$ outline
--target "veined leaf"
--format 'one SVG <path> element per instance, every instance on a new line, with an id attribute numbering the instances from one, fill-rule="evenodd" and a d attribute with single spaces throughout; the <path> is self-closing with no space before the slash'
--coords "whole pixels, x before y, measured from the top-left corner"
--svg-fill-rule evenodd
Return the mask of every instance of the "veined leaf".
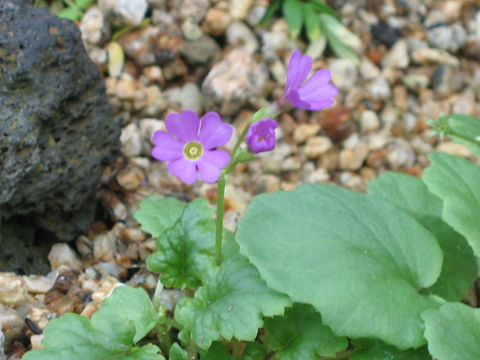
<path id="1" fill-rule="evenodd" d="M 459 114 L 452 114 L 445 117 L 450 129 L 454 131 L 457 135 L 448 134 L 448 135 L 457 143 L 465 146 L 469 148 L 475 156 L 477 156 L 480 160 L 480 119 L 478 118 L 468 116 Z"/>
<path id="2" fill-rule="evenodd" d="M 187 351 L 182 348 L 178 343 L 174 343 L 170 348 L 169 353 L 169 360 L 188 360 L 187 357 Z"/>
<path id="3" fill-rule="evenodd" d="M 316 360 L 320 356 L 335 357 L 336 353 L 347 348 L 348 344 L 348 340 L 344 337 L 339 337 L 333 334 L 331 329 L 322 324 L 321 316 L 312 306 L 304 304 L 296 304 L 291 308 L 286 309 L 285 315 L 265 319 L 266 343 L 271 349 L 277 351 L 276 356 L 279 360 Z"/>
<path id="4" fill-rule="evenodd" d="M 218 342 L 214 342 L 205 353 L 201 355 L 201 360 L 235 360 L 229 353 L 225 348 L 225 347 L 222 343 Z"/>
<path id="5" fill-rule="evenodd" d="M 425 343 L 420 315 L 425 309 L 437 307 L 437 303 L 434 298 L 420 294 L 418 289 L 427 288 L 434 284 L 440 273 L 443 256 L 434 236 L 405 212 L 378 198 L 335 187 L 318 185 L 300 185 L 295 191 L 259 195 L 252 200 L 243 219 L 240 220 L 236 239 L 242 253 L 254 264 L 269 287 L 290 296 L 293 301 L 311 304 L 321 313 L 323 322 L 337 334 L 353 337 L 376 337 L 402 349 L 421 346 Z"/>
<path id="6" fill-rule="evenodd" d="M 289 26 L 292 37 L 297 37 L 300 35 L 301 31 L 304 21 L 304 15 L 303 4 L 298 0 L 284 0 L 282 7 L 282 11 L 285 18 Z"/>
<path id="7" fill-rule="evenodd" d="M 213 341 L 223 338 L 229 340 L 234 337 L 240 340 L 251 341 L 255 339 L 258 329 L 263 325 L 262 316 L 272 316 L 282 314 L 285 307 L 289 305 L 290 301 L 288 297 L 269 288 L 261 278 L 257 270 L 248 262 L 246 258 L 238 254 L 223 261 L 220 268 L 209 268 L 208 274 L 204 281 L 204 285 L 197 290 L 194 298 L 182 298 L 175 309 L 175 318 L 187 329 L 191 331 L 195 343 L 202 349 L 208 349 Z"/>
<path id="8" fill-rule="evenodd" d="M 443 200 L 443 209 L 442 216 L 443 220 L 464 236 L 472 248 L 476 256 L 480 256 L 480 167 L 465 159 L 444 153 L 438 152 L 430 155 L 431 166 L 426 169 L 423 175 L 423 180 L 427 185 L 429 190 Z"/>
<path id="9" fill-rule="evenodd" d="M 474 309 L 460 303 L 445 303 L 438 309 L 425 311 L 421 316 L 425 322 L 425 336 L 428 341 L 428 349 L 435 359 L 442 360 L 449 360 L 456 359 L 460 360 L 475 359 L 480 359 L 480 309 Z"/>
<path id="10" fill-rule="evenodd" d="M 477 263 L 472 251 L 465 238 L 441 220 L 442 202 L 438 197 L 431 193 L 421 179 L 403 174 L 390 172 L 383 174 L 378 178 L 371 181 L 367 187 L 369 193 L 392 203 L 408 212 L 435 236 L 444 254 L 444 261 L 440 276 L 434 285 L 424 291 L 438 295 L 449 301 L 460 301 L 472 286 L 477 274 Z"/>
<path id="11" fill-rule="evenodd" d="M 172 228 L 182 215 L 186 204 L 172 197 L 166 198 L 160 195 L 153 195 L 141 201 L 139 209 L 134 215 L 134 217 L 141 225 L 142 230 L 151 234 L 153 238 L 157 238 L 167 229 Z"/>
<path id="12" fill-rule="evenodd" d="M 360 349 L 354 351 L 350 357 L 350 360 L 431 360 L 432 358 L 430 355 L 426 346 L 419 349 L 400 350 L 390 345 L 388 345 L 377 340 L 366 339 L 362 341 L 354 341 L 354 347 L 358 342 L 363 343 Z"/>
<path id="13" fill-rule="evenodd" d="M 161 273 L 160 277 L 163 284 L 168 287 L 182 288 L 186 287 L 194 289 L 201 284 L 201 279 L 212 256 L 215 243 L 215 224 L 212 218 L 214 210 L 208 207 L 208 202 L 204 199 L 197 199 L 186 205 L 182 215 L 175 223 L 172 227 L 166 230 L 157 238 L 156 243 L 158 251 L 150 255 L 147 259 L 147 266 L 150 271 L 156 271 Z"/>
<path id="14" fill-rule="evenodd" d="M 150 331 L 156 324 L 157 316 L 149 297 L 143 289 L 135 289 L 127 286 L 123 286 L 115 289 L 112 295 L 103 302 L 99 310 L 93 314 L 91 319 L 76 314 L 70 313 L 63 315 L 59 318 L 51 320 L 45 328 L 43 341 L 44 349 L 28 351 L 21 359 L 25 360 L 99 360 L 119 358 L 127 360 L 165 360 L 159 353 L 159 348 L 151 344 L 140 347 L 134 345 Z"/>

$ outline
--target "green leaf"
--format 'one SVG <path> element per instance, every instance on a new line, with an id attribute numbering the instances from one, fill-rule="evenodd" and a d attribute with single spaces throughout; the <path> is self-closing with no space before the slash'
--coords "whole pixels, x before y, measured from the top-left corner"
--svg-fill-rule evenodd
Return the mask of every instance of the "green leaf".
<path id="1" fill-rule="evenodd" d="M 448 136 L 452 138 L 456 143 L 463 145 L 467 147 L 471 150 L 473 154 L 480 158 L 480 119 L 477 118 L 459 114 L 452 114 L 445 117 L 449 128 L 455 133 L 453 134 L 449 133 Z"/>
<path id="2" fill-rule="evenodd" d="M 428 348 L 433 357 L 439 360 L 449 360 L 456 359 L 461 360 L 480 359 L 480 309 L 474 309 L 460 303 L 446 303 L 438 309 L 425 311 L 422 315 L 426 327 L 425 336 L 428 341 Z"/>
<path id="3" fill-rule="evenodd" d="M 304 13 L 306 33 L 308 38 L 310 42 L 314 41 L 322 35 L 323 35 L 323 32 L 320 18 L 313 10 L 312 6 L 309 4 L 304 5 Z"/>
<path id="4" fill-rule="evenodd" d="M 197 290 L 194 298 L 182 298 L 175 309 L 175 317 L 185 328 L 190 330 L 197 345 L 203 349 L 207 349 L 213 341 L 223 338 L 230 340 L 234 337 L 240 340 L 252 341 L 256 337 L 258 328 L 262 326 L 262 316 L 272 316 L 282 314 L 285 307 L 290 304 L 290 300 L 284 295 L 278 293 L 267 287 L 256 269 L 243 256 L 239 255 L 225 259 L 220 268 L 210 268 L 204 281 L 204 286 Z"/>
<path id="5" fill-rule="evenodd" d="M 288 24 L 290 31 L 292 37 L 299 37 L 304 21 L 304 17 L 303 4 L 298 0 L 284 0 L 282 7 L 282 11 L 285 18 Z"/>
<path id="6" fill-rule="evenodd" d="M 204 199 L 197 199 L 192 202 L 187 204 L 180 218 L 171 228 L 164 231 L 157 239 L 156 244 L 159 250 L 147 258 L 147 266 L 150 271 L 156 271 L 161 273 L 160 277 L 163 284 L 168 287 L 182 288 L 187 287 L 192 289 L 198 287 L 201 283 L 201 279 L 210 260 L 212 255 L 215 241 L 215 224 L 212 218 L 214 210 L 208 207 L 208 202 Z"/>
<path id="7" fill-rule="evenodd" d="M 338 14 L 329 6 L 324 1 L 320 0 L 310 0 L 309 4 L 308 5 L 313 7 L 318 11 L 322 13 L 325 13 L 339 20 L 340 20 L 340 18 Z"/>
<path id="8" fill-rule="evenodd" d="M 280 360 L 316 360 L 320 356 L 335 357 L 336 353 L 347 348 L 348 344 L 348 340 L 344 337 L 339 337 L 333 334 L 331 329 L 322 324 L 321 316 L 312 306 L 304 304 L 295 304 L 293 308 L 288 308 L 283 316 L 279 316 L 265 319 L 265 330 L 267 331 L 266 344 L 272 349 L 277 351 L 276 356 Z"/>
<path id="9" fill-rule="evenodd" d="M 139 209 L 134 215 L 134 217 L 141 225 L 142 230 L 151 234 L 154 238 L 158 238 L 165 230 L 173 227 L 174 225 L 182 215 L 186 204 L 172 197 L 166 198 L 159 195 L 153 195 L 141 201 Z"/>
<path id="10" fill-rule="evenodd" d="M 398 350 L 398 349 L 390 345 L 385 344 L 377 340 L 367 340 L 368 345 L 366 349 L 355 350 L 349 358 L 351 360 L 430 360 L 432 359 L 428 352 L 427 346 L 419 349 Z M 353 345 L 356 345 L 355 340 Z"/>
<path id="11" fill-rule="evenodd" d="M 431 166 L 426 169 L 423 175 L 423 180 L 427 185 L 430 191 L 443 200 L 443 206 L 442 219 L 465 237 L 472 248 L 476 256 L 480 256 L 480 167 L 465 159 L 444 153 L 437 152 L 429 156 Z"/>
<path id="12" fill-rule="evenodd" d="M 218 342 L 214 342 L 206 352 L 201 356 L 201 360 L 235 360 L 229 353 L 225 348 L 225 347 L 222 343 Z"/>
<path id="13" fill-rule="evenodd" d="M 75 0 L 76 5 L 83 9 L 85 9 L 89 6 L 94 3 L 95 0 Z"/>
<path id="14" fill-rule="evenodd" d="M 265 24 L 275 13 L 278 9 L 280 9 L 281 4 L 281 0 L 275 0 L 269 5 L 265 13 L 260 22 L 260 25 L 265 25 Z"/>
<path id="15" fill-rule="evenodd" d="M 295 191 L 263 194 L 254 198 L 248 208 L 244 218 L 240 220 L 236 239 L 241 251 L 258 269 L 262 277 L 272 289 L 289 295 L 293 301 L 312 304 L 322 315 L 323 322 L 337 334 L 353 337 L 377 337 L 400 348 L 417 347 L 425 343 L 420 313 L 426 309 L 437 306 L 435 299 L 419 294 L 419 289 L 430 287 L 439 276 L 443 258 L 442 253 L 434 236 L 402 210 L 378 198 L 335 187 L 317 184 L 300 185 Z"/>
<path id="16" fill-rule="evenodd" d="M 241 360 L 262 360 L 266 359 L 267 352 L 266 351 L 262 345 L 258 342 L 249 342 L 246 346 L 242 354 Z"/>
<path id="17" fill-rule="evenodd" d="M 418 178 L 398 173 L 384 173 L 378 178 L 370 182 L 367 187 L 368 193 L 382 198 L 405 210 L 433 234 L 436 238 L 444 254 L 444 261 L 440 276 L 436 283 L 424 292 L 438 295 L 449 301 L 456 301 L 461 300 L 472 286 L 475 280 L 477 272 L 477 263 L 472 251 L 465 238 L 441 220 L 442 204 L 441 200 L 430 192 L 425 184 Z"/>
<path id="18" fill-rule="evenodd" d="M 182 348 L 178 343 L 174 343 L 170 348 L 169 353 L 169 360 L 188 360 L 187 357 L 187 351 Z"/>
<path id="19" fill-rule="evenodd" d="M 93 314 L 91 319 L 72 313 L 68 313 L 50 321 L 45 328 L 43 342 L 44 349 L 28 351 L 21 359 L 28 360 L 62 360 L 66 359 L 73 360 L 99 360 L 119 358 L 127 360 L 160 360 L 164 359 L 158 352 L 159 348 L 151 344 L 136 348 L 134 344 L 147 334 L 156 324 L 157 316 L 146 292 L 142 289 L 136 289 L 126 286 L 122 286 L 115 289 L 112 295 L 103 302 L 99 310 Z"/>
<path id="20" fill-rule="evenodd" d="M 359 49 L 361 46 L 361 40 L 349 30 L 339 21 L 332 16 L 327 14 L 319 14 L 323 30 L 327 38 L 329 45 L 334 53 L 338 56 L 348 59 L 358 66 L 360 62 L 359 58 L 354 49 Z"/>
<path id="21" fill-rule="evenodd" d="M 75 21 L 82 17 L 82 13 L 78 8 L 68 7 L 63 9 L 56 15 L 59 17 L 68 19 L 72 21 Z"/>

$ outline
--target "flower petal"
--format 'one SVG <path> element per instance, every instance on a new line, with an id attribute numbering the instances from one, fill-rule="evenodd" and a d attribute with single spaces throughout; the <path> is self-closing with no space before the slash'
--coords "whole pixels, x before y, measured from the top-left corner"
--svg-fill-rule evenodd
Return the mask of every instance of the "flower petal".
<path id="1" fill-rule="evenodd" d="M 299 88 L 308 75 L 311 69 L 313 63 L 313 59 L 309 56 L 302 56 L 299 50 L 297 48 L 292 54 L 289 63 L 287 73 L 287 79 L 284 93 L 287 94 L 293 89 Z"/>
<path id="2" fill-rule="evenodd" d="M 180 142 L 164 131 L 159 130 L 154 132 L 153 137 L 153 141 L 155 145 L 152 151 L 152 156 L 156 159 L 162 161 L 169 161 L 178 159 L 182 157 L 182 151 L 183 146 Z"/>
<path id="3" fill-rule="evenodd" d="M 338 89 L 334 85 L 330 84 L 325 85 L 314 88 L 308 88 L 302 87 L 298 90 L 299 96 L 301 100 L 309 103 L 314 102 L 322 101 L 331 100 L 338 94 Z"/>
<path id="4" fill-rule="evenodd" d="M 209 150 L 215 148 L 225 145 L 230 139 L 233 133 L 233 127 L 229 124 L 223 122 L 218 114 L 214 112 L 210 112 L 201 117 L 201 125 L 200 130 L 199 139 L 205 149 Z"/>
<path id="5" fill-rule="evenodd" d="M 181 141 L 185 143 L 191 141 L 198 139 L 199 119 L 196 113 L 190 110 L 186 110 L 179 114 L 175 113 L 168 114 L 165 123 L 167 129 L 171 134 L 175 136 Z"/>
<path id="6" fill-rule="evenodd" d="M 220 176 L 220 171 L 227 165 L 230 160 L 230 156 L 227 151 L 221 150 L 216 150 L 210 151 L 206 150 L 201 159 L 196 162 L 202 179 L 206 182 L 212 183 L 217 181 Z"/>
<path id="7" fill-rule="evenodd" d="M 314 73 L 303 86 L 301 86 L 300 90 L 306 93 L 314 92 L 319 89 L 324 89 L 326 86 L 336 91 L 333 95 L 330 95 L 330 97 L 335 97 L 338 92 L 337 88 L 333 84 L 329 84 L 330 76 L 330 71 L 327 69 L 323 69 Z"/>
<path id="8" fill-rule="evenodd" d="M 198 163 L 187 160 L 184 158 L 180 158 L 180 159 L 173 161 L 168 164 L 168 169 L 171 174 L 177 177 L 182 181 L 187 184 L 191 184 L 195 182 L 197 178 L 197 173 L 196 169 Z"/>

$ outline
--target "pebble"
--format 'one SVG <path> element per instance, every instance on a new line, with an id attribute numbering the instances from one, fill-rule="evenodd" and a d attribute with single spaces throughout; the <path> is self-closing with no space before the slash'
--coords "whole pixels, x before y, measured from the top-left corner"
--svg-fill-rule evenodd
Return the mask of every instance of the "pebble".
<path id="1" fill-rule="evenodd" d="M 295 129 L 293 134 L 293 138 L 295 142 L 295 143 L 299 144 L 305 142 L 309 137 L 313 136 L 319 132 L 320 128 L 321 127 L 317 124 L 301 123 Z"/>
<path id="2" fill-rule="evenodd" d="M 456 67 L 460 65 L 460 63 L 458 59 L 452 55 L 450 55 L 447 51 L 439 49 L 427 48 L 423 48 L 417 50 L 412 53 L 412 58 L 415 63 L 424 65 L 435 64 L 442 64 L 454 66 Z"/>
<path id="3" fill-rule="evenodd" d="M 310 159 L 315 159 L 319 157 L 327 152 L 332 148 L 332 144 L 331 140 L 327 137 L 323 136 L 318 136 L 314 137 L 310 137 L 307 141 L 304 151 L 307 158 Z"/>
<path id="4" fill-rule="evenodd" d="M 32 307 L 28 311 L 25 317 L 25 321 L 29 326 L 32 331 L 37 334 L 43 331 L 43 330 L 50 320 L 57 317 L 56 313 L 48 310 L 48 309 Z"/>
<path id="5" fill-rule="evenodd" d="M 374 63 L 367 59 L 363 59 L 360 64 L 359 70 L 362 77 L 367 80 L 371 80 L 378 77 L 381 73 L 380 70 Z"/>
<path id="6" fill-rule="evenodd" d="M 182 0 L 180 7 L 179 5 L 181 19 L 184 20 L 189 18 L 193 20 L 195 23 L 199 23 L 205 16 L 210 6 L 210 0 Z"/>
<path id="7" fill-rule="evenodd" d="M 114 289 L 119 286 L 124 286 L 117 279 L 111 276 L 105 276 L 101 279 L 99 287 L 92 295 L 92 300 L 96 302 L 97 304 L 101 304 L 103 300 L 110 296 Z"/>
<path id="8" fill-rule="evenodd" d="M 262 4 L 258 4 L 258 5 L 254 4 L 250 9 L 247 16 L 247 22 L 250 26 L 255 27 L 259 25 L 265 14 L 267 10 L 266 6 Z"/>
<path id="9" fill-rule="evenodd" d="M 98 3 L 99 8 L 105 13 L 112 17 L 113 23 L 117 26 L 122 26 L 139 25 L 145 17 L 148 6 L 147 0 L 99 0 Z"/>
<path id="10" fill-rule="evenodd" d="M 406 87 L 407 89 L 418 92 L 423 89 L 427 88 L 430 82 L 430 78 L 426 75 L 420 74 L 413 74 L 411 75 L 406 75 L 401 78 L 402 82 Z"/>
<path id="11" fill-rule="evenodd" d="M 136 124 L 133 123 L 123 127 L 120 138 L 122 154 L 128 157 L 135 157 L 140 155 L 142 151 L 142 137 L 139 129 Z"/>
<path id="12" fill-rule="evenodd" d="M 380 121 L 378 116 L 376 112 L 370 110 L 366 110 L 362 112 L 360 120 L 362 132 L 366 133 L 378 130 L 380 126 Z"/>
<path id="13" fill-rule="evenodd" d="M 354 147 L 344 149 L 340 152 L 339 159 L 339 165 L 340 169 L 345 170 L 354 171 L 358 170 L 362 167 L 363 163 L 367 157 L 369 150 L 366 144 L 361 143 Z"/>
<path id="14" fill-rule="evenodd" d="M 138 126 L 139 126 L 139 130 L 142 140 L 148 142 L 148 148 L 151 149 L 152 141 L 152 137 L 155 131 L 160 130 L 166 131 L 165 124 L 163 120 L 158 120 L 154 118 L 145 118 L 140 120 Z M 142 167 L 148 167 L 148 163 Z"/>
<path id="15" fill-rule="evenodd" d="M 244 51 L 239 49 L 234 49 L 227 55 L 225 59 L 213 66 L 202 84 L 202 89 L 204 96 L 206 108 L 212 111 L 216 111 L 225 116 L 230 116 L 234 114 L 247 104 L 263 96 L 267 81 L 267 70 L 265 65 L 255 60 L 251 55 Z"/>
<path id="16" fill-rule="evenodd" d="M 94 238 L 93 243 L 93 252 L 94 258 L 98 259 L 99 258 L 108 253 L 116 252 L 117 248 L 116 243 L 117 239 L 115 235 L 111 232 L 107 232 L 105 233 L 99 234 Z"/>
<path id="17" fill-rule="evenodd" d="M 283 50 L 284 51 L 290 50 L 288 45 L 290 42 L 289 30 L 288 25 L 284 19 L 280 19 L 271 26 L 271 31 L 266 31 L 261 33 L 261 50 L 264 60 L 268 63 L 272 62 L 279 59 L 278 53 Z"/>
<path id="18" fill-rule="evenodd" d="M 383 77 L 378 77 L 378 78 L 372 81 L 368 87 L 368 91 L 374 101 L 384 101 L 391 97 L 391 89 L 389 84 L 387 80 Z"/>
<path id="19" fill-rule="evenodd" d="M 58 243 L 53 245 L 48 255 L 48 259 L 50 263 L 52 269 L 57 269 L 64 266 L 72 270 L 81 271 L 82 267 L 82 264 L 77 255 L 67 244 L 63 243 Z"/>
<path id="20" fill-rule="evenodd" d="M 444 152 L 452 155 L 461 157 L 465 158 L 469 158 L 472 154 L 470 150 L 466 147 L 460 144 L 456 144 L 456 143 L 449 141 L 442 141 L 436 148 L 437 151 Z"/>
<path id="21" fill-rule="evenodd" d="M 102 45 L 102 43 L 110 37 L 110 27 L 107 23 L 105 17 L 103 13 L 98 6 L 92 6 L 87 10 L 82 18 L 79 26 L 81 33 L 83 41 L 89 43 L 93 45 Z"/>
<path id="22" fill-rule="evenodd" d="M 194 41 L 184 41 L 183 45 L 180 51 L 185 58 L 189 64 L 198 65 L 205 65 L 209 64 L 217 58 L 220 52 L 220 47 L 214 39 L 207 35 L 203 35 L 198 39 Z"/>
<path id="23" fill-rule="evenodd" d="M 13 307 L 19 305 L 27 300 L 27 288 L 24 279 L 20 276 L 13 274 L 15 273 L 2 272 L 0 275 L 0 304 Z"/>
<path id="24" fill-rule="evenodd" d="M 438 26 L 428 30 L 427 37 L 428 42 L 432 47 L 448 51 L 454 53 L 456 52 L 464 46 L 467 40 L 467 34 L 464 28 L 459 24 L 457 23 L 452 25 L 448 25 Z"/>
<path id="25" fill-rule="evenodd" d="M 92 241 L 86 236 L 82 235 L 76 239 L 75 243 L 77 251 L 79 252 L 81 256 L 85 258 L 91 256 L 93 253 L 93 245 Z"/>
<path id="26" fill-rule="evenodd" d="M 251 55 L 254 54 L 259 47 L 259 44 L 254 34 L 250 28 L 244 23 L 240 21 L 233 21 L 228 27 L 226 31 L 226 35 L 227 43 L 231 46 L 242 50 Z"/>
<path id="27" fill-rule="evenodd" d="M 194 41 L 199 39 L 203 34 L 203 32 L 201 28 L 193 19 L 189 17 L 182 23 L 181 27 L 184 38 L 190 41 Z"/>
<path id="28" fill-rule="evenodd" d="M 324 183 L 329 182 L 331 178 L 328 172 L 325 168 L 319 168 L 317 169 L 316 169 L 311 173 L 307 176 L 306 181 L 308 183 Z"/>
<path id="29" fill-rule="evenodd" d="M 386 156 L 387 162 L 391 170 L 396 171 L 406 170 L 414 165 L 415 161 L 415 154 L 409 143 L 402 139 L 395 139 L 389 147 L 388 152 Z"/>
<path id="30" fill-rule="evenodd" d="M 242 20 L 244 20 L 247 16 L 249 8 L 253 5 L 253 0 L 230 0 L 230 5 L 229 7 L 230 11 L 230 15 L 231 15 L 233 19 Z"/>
<path id="31" fill-rule="evenodd" d="M 332 80 L 333 84 L 337 86 L 340 90 L 347 91 L 351 89 L 355 84 L 357 79 L 358 73 L 357 68 L 353 62 L 347 59 L 335 59 L 330 63 L 329 68 L 331 72 Z"/>
<path id="32" fill-rule="evenodd" d="M 203 97 L 201 92 L 197 84 L 193 82 L 186 82 L 182 87 L 180 91 L 180 102 L 182 109 L 189 109 L 194 111 L 198 114 L 202 114 L 203 110 Z"/>
<path id="33" fill-rule="evenodd" d="M 433 75 L 432 86 L 435 93 L 439 98 L 445 98 L 454 93 L 459 91 L 463 89 L 465 81 L 462 72 L 450 66 L 443 65 L 436 68 Z"/>
<path id="34" fill-rule="evenodd" d="M 2 333 L 4 337 L 4 345 L 1 349 L 8 347 L 9 345 L 19 337 L 22 332 L 23 326 L 23 320 L 15 310 L 0 304 L 0 328 Z"/>
<path id="35" fill-rule="evenodd" d="M 48 292 L 54 285 L 55 281 L 47 277 L 38 275 L 31 275 L 29 276 L 23 276 L 24 281 L 28 292 L 34 294 L 44 294 Z"/>
<path id="36" fill-rule="evenodd" d="M 202 23 L 202 29 L 208 34 L 215 36 L 219 36 L 224 33 L 231 22 L 232 18 L 230 14 L 227 9 L 222 9 L 215 7 L 213 7 L 208 10 L 204 19 Z"/>
<path id="37" fill-rule="evenodd" d="M 395 44 L 384 57 L 381 63 L 384 68 L 391 68 L 404 69 L 408 68 L 409 64 L 410 64 L 410 60 L 408 52 L 408 43 L 404 40 L 398 40 Z"/>
<path id="38" fill-rule="evenodd" d="M 117 173 L 116 178 L 117 182 L 124 190 L 129 191 L 133 191 L 137 190 L 145 179 L 145 175 L 143 171 L 139 168 L 134 166 L 129 167 L 121 170 Z"/>

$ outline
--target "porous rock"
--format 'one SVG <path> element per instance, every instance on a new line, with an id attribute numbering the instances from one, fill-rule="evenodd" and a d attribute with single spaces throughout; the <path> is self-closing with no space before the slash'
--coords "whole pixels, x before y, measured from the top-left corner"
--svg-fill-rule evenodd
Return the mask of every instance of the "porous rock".
<path id="1" fill-rule="evenodd" d="M 51 237 L 67 241 L 74 239 L 79 233 L 87 231 L 93 218 L 95 190 L 104 167 L 114 160 L 119 150 L 120 125 L 112 121 L 112 112 L 105 93 L 105 88 L 96 66 L 88 57 L 82 44 L 80 32 L 73 22 L 52 15 L 46 10 L 31 6 L 33 1 L 25 0 L 5 0 L 0 3 L 0 243 L 2 250 L 0 257 L 0 269 L 18 270 L 28 265 L 28 248 L 32 246 L 35 234 L 39 228 Z M 40 253 L 36 250 L 32 258 Z"/>

